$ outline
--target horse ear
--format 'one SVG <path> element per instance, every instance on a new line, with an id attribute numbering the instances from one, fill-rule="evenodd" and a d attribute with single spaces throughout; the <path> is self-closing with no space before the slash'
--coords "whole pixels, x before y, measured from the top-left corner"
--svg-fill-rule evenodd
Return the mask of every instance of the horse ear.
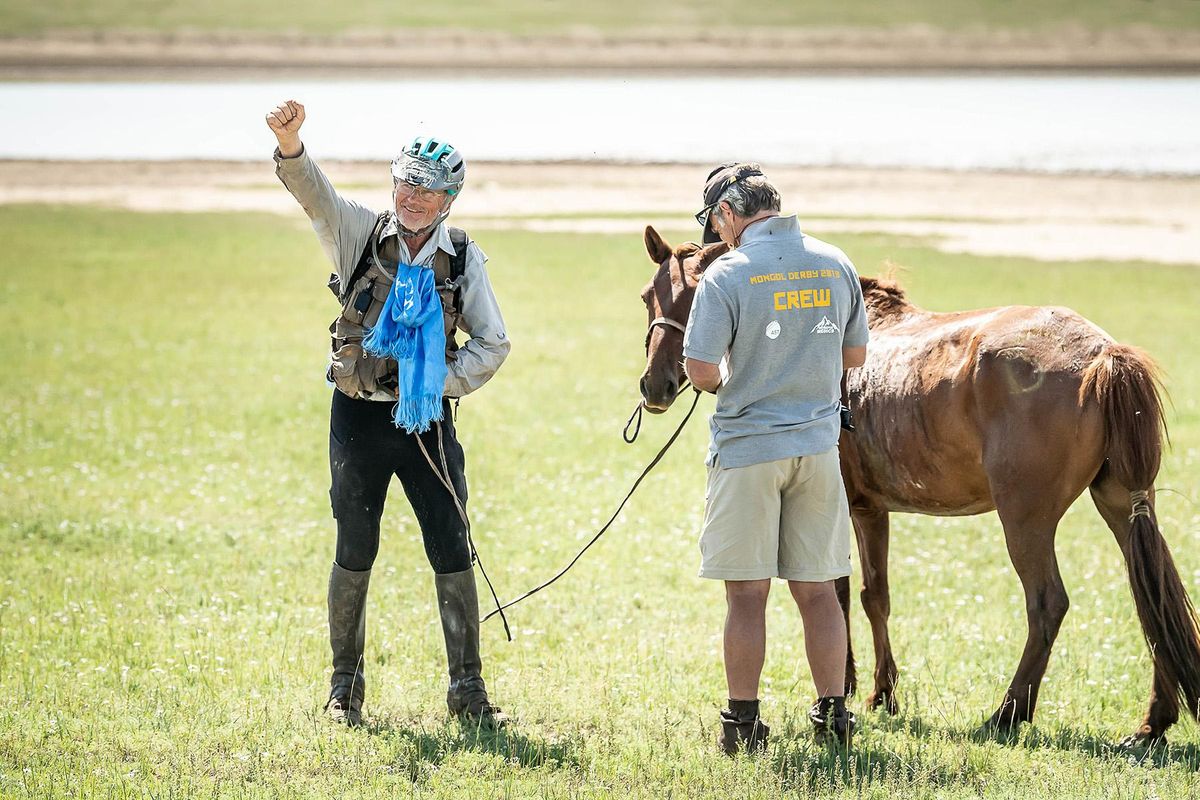
<path id="1" fill-rule="evenodd" d="M 644 239 L 646 248 L 651 260 L 657 264 L 661 264 L 672 256 L 672 250 L 670 247 L 653 227 L 648 225 L 645 230 Z"/>

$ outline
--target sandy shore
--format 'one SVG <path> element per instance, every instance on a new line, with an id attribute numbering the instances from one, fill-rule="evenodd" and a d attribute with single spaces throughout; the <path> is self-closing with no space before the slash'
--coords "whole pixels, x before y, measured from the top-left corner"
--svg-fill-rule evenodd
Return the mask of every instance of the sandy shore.
<path id="1" fill-rule="evenodd" d="M 1033 257 L 1052 260 L 1105 259 L 1200 264 L 1200 178 L 1149 178 L 936 171 L 777 167 L 769 170 L 784 195 L 787 210 L 799 213 L 805 228 L 826 233 L 872 231 L 923 237 L 944 251 Z M 472 163 L 468 187 L 455 207 L 455 219 L 474 230 L 489 227 L 543 231 L 638 233 L 649 223 L 677 236 L 695 233 L 692 219 L 706 167 L 688 165 L 560 164 Z M 141 211 L 261 211 L 303 218 L 290 195 L 277 183 L 269 158 L 259 162 L 68 162 L 0 161 L 0 203 L 95 204 Z M 384 163 L 330 162 L 322 166 L 346 195 L 377 209 L 389 203 L 390 180 Z"/>
<path id="2" fill-rule="evenodd" d="M 892 28 L 834 28 L 603 32 L 587 30 L 529 36 L 491 31 L 417 29 L 325 35 L 286 33 L 175 31 L 167 32 L 67 31 L 20 37 L 0 35 L 0 79 L 199 79 L 234 73 L 243 77 L 276 73 L 367 72 L 395 76 L 397 70 L 432 67 L 478 73 L 482 70 L 651 71 L 739 70 L 761 72 L 828 70 L 1097 69 L 1194 71 L 1200 68 L 1200 32 L 1140 26 L 1099 31 L 1073 26 L 1031 31 L 973 29 L 949 31 L 923 25 Z"/>

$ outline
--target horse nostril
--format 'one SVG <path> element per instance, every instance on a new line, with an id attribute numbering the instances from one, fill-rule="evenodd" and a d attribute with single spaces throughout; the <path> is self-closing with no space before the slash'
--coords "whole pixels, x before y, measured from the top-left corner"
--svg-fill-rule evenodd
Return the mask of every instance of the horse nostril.
<path id="1" fill-rule="evenodd" d="M 648 396 L 647 391 L 646 379 L 644 375 L 639 382 L 639 389 L 641 393 L 644 398 Z"/>
<path id="2" fill-rule="evenodd" d="M 666 388 L 667 390 L 668 396 L 673 398 L 678 393 L 679 383 L 677 378 L 673 377 L 668 380 Z"/>

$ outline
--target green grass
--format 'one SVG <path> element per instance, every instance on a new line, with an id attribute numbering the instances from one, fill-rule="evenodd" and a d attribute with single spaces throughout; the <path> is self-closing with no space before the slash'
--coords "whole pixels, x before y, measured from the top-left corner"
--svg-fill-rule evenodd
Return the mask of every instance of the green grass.
<path id="1" fill-rule="evenodd" d="M 1194 0 L 995 0 L 894 0 L 884 3 L 862 0 L 848 0 L 838 3 L 801 0 L 733 4 L 716 0 L 645 2 L 622 0 L 598 3 L 517 0 L 501 3 L 472 0 L 454 3 L 395 3 L 384 0 L 351 0 L 333 5 L 312 0 L 289 3 L 285 10 L 271 4 L 216 0 L 204 3 L 138 0 L 103 0 L 99 2 L 3 0 L 0 4 L 0 30 L 10 35 L 63 29 L 242 30 L 265 32 L 288 30 L 328 33 L 356 30 L 412 28 L 454 28 L 527 34 L 553 33 L 585 28 L 614 32 L 635 32 L 649 28 L 661 31 L 679 30 L 691 34 L 702 31 L 717 35 L 721 29 L 755 27 L 774 30 L 820 26 L 871 27 L 923 24 L 938 28 L 1046 29 L 1068 24 L 1091 29 L 1107 29 L 1135 25 L 1193 29 L 1200 26 L 1200 5 Z"/>
<path id="2" fill-rule="evenodd" d="M 781 590 L 771 600 L 763 710 L 775 729 L 767 758 L 731 761 L 714 753 L 717 708 L 725 696 L 720 654 L 722 587 L 695 577 L 706 429 L 697 418 L 603 541 L 560 584 L 513 610 L 514 644 L 490 621 L 484 631 L 486 673 L 496 698 L 519 722 L 502 738 L 467 734 L 444 718 L 444 660 L 430 574 L 402 492 L 393 492 L 373 585 L 369 627 L 369 727 L 353 733 L 322 724 L 327 675 L 323 593 L 335 536 L 327 501 L 325 327 L 336 309 L 323 285 L 327 266 L 304 221 L 252 215 L 144 215 L 82 208 L 0 207 L 0 305 L 7 335 L 0 403 L 0 797 L 443 797 L 514 798 L 647 797 L 1185 797 L 1196 795 L 1200 735 L 1191 721 L 1175 728 L 1171 747 L 1139 762 L 1107 748 L 1141 718 L 1151 675 L 1117 548 L 1093 509 L 1077 504 L 1059 530 L 1059 561 L 1073 603 L 1047 673 L 1037 723 L 1008 744 L 971 736 L 1003 693 L 1024 639 L 1023 604 L 994 515 L 955 520 L 897 515 L 892 534 L 893 637 L 902 674 L 899 718 L 859 710 L 862 733 L 846 762 L 814 749 L 803 717 L 812 694 L 797 616 Z M 458 425 L 467 451 L 473 521 L 485 564 L 506 599 L 549 576 L 591 535 L 683 412 L 648 420 L 635 448 L 620 443 L 619 429 L 635 401 L 645 317 L 636 295 L 651 270 L 638 237 L 480 233 L 515 349 L 493 384 L 463 402 Z M 865 274 L 895 259 L 916 301 L 937 310 L 1021 302 L 1071 304 L 1122 340 L 1149 348 L 1168 370 L 1174 450 L 1163 463 L 1159 516 L 1187 584 L 1200 594 L 1200 375 L 1191 341 L 1200 294 L 1194 269 L 1143 264 L 1055 263 L 945 255 L 896 236 L 837 236 Z M 861 675 L 872 669 L 864 616 L 854 610 Z"/>

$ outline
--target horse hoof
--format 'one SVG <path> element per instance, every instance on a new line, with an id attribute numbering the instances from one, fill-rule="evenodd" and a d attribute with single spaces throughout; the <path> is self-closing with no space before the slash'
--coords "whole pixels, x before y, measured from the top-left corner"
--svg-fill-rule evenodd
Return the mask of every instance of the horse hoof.
<path id="1" fill-rule="evenodd" d="M 974 737 L 1002 742 L 1010 741 L 1018 735 L 1023 721 L 1015 718 L 1009 713 L 1001 717 L 998 712 L 974 730 Z"/>
<path id="2" fill-rule="evenodd" d="M 1120 740 L 1116 746 L 1119 751 L 1137 755 L 1144 755 L 1157 748 L 1165 748 L 1167 744 L 1167 738 L 1165 734 L 1153 734 L 1150 730 L 1143 728 Z"/>
<path id="3" fill-rule="evenodd" d="M 899 712 L 899 706 L 893 692 L 876 690 L 868 698 L 868 705 L 873 710 L 880 710 L 881 706 L 886 713 L 892 716 L 897 716 Z"/>

